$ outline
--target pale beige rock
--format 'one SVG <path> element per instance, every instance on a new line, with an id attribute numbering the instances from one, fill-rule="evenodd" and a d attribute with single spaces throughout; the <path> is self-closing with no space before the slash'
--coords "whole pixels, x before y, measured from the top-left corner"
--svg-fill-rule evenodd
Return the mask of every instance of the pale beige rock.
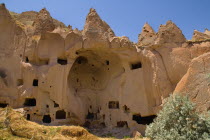
<path id="1" fill-rule="evenodd" d="M 207 29 L 205 29 L 204 34 L 208 35 L 209 37 L 210 35 L 210 31 Z"/>
<path id="2" fill-rule="evenodd" d="M 192 37 L 192 41 L 201 41 L 206 39 L 210 39 L 210 35 L 207 35 L 208 34 L 208 31 L 206 31 L 206 33 L 202 33 L 196 30 L 194 30 L 193 37 Z M 207 34 L 206 34 L 207 33 Z"/>

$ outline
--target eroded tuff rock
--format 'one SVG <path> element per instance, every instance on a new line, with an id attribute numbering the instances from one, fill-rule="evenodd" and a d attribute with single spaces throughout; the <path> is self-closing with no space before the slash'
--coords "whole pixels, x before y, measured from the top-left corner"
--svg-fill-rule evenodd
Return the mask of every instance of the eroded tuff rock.
<path id="1" fill-rule="evenodd" d="M 143 26 L 142 31 L 139 35 L 138 40 L 138 45 L 141 46 L 150 46 L 154 44 L 155 42 L 155 38 L 156 40 L 157 36 L 155 32 L 151 26 L 147 23 Z"/>
<path id="2" fill-rule="evenodd" d="M 5 34 L 0 35 L 0 106 L 3 107 L 8 104 L 14 108 L 23 107 L 26 111 L 25 116 L 27 119 L 41 123 L 60 124 L 69 124 L 84 125 L 88 127 L 98 126 L 119 127 L 128 127 L 134 130 L 138 130 L 144 135 L 145 124 L 150 124 L 159 110 L 165 98 L 175 91 L 188 94 L 192 93 L 192 97 L 196 94 L 195 101 L 202 110 L 207 110 L 209 100 L 208 87 L 202 87 L 208 83 L 203 75 L 207 74 L 209 69 L 208 64 L 208 60 L 210 49 L 210 43 L 208 40 L 196 42 L 197 41 L 187 41 L 178 27 L 170 21 L 161 26 L 157 34 L 148 24 L 144 25 L 142 32 L 139 36 L 139 40 L 138 44 L 133 43 L 126 37 L 116 37 L 110 27 L 101 19 L 94 9 L 91 9 L 87 16 L 85 25 L 83 31 L 64 27 L 56 27 L 49 13 L 44 8 L 37 15 L 33 24 L 35 35 L 28 32 L 31 26 L 25 26 L 22 28 L 18 23 L 18 16 L 12 18 L 4 5 L 0 5 L 0 31 Z M 26 18 L 22 18 L 21 23 L 26 23 L 35 19 L 26 16 Z M 204 69 L 202 74 L 197 72 Z M 204 103 L 200 101 L 205 97 Z M 205 34 L 210 34 L 206 29 Z M 204 85 L 200 85 L 204 79 Z M 201 88 L 204 90 L 197 91 Z"/>
<path id="3" fill-rule="evenodd" d="M 179 94 L 186 95 L 192 100 L 196 103 L 198 110 L 203 111 L 205 111 L 210 110 L 210 53 L 206 53 L 194 59 L 193 59 L 186 74 L 183 77 L 178 84 L 174 92 L 175 94 Z"/>
<path id="4" fill-rule="evenodd" d="M 107 43 L 111 38 L 115 36 L 114 32 L 112 30 L 107 23 L 100 18 L 96 11 L 96 10 L 91 8 L 89 13 L 88 14 L 86 18 L 86 20 L 84 28 L 82 32 L 83 36 L 85 37 L 84 48 L 91 47 L 101 46 L 102 47 L 109 47 L 109 43 Z"/>
<path id="5" fill-rule="evenodd" d="M 35 29 L 35 30 L 34 34 L 38 34 L 43 33 L 49 31 L 53 31 L 55 29 L 55 25 L 54 25 L 52 17 L 51 17 L 49 12 L 44 8 L 41 10 L 40 10 L 36 17 L 35 21 L 33 22 L 33 26 Z"/>
<path id="6" fill-rule="evenodd" d="M 210 39 L 210 34 L 208 30 L 207 30 L 203 33 L 196 30 L 194 30 L 193 37 L 192 36 L 192 41 L 204 41 L 202 40 Z"/>
<path id="7" fill-rule="evenodd" d="M 157 34 L 156 44 L 171 43 L 184 43 L 186 40 L 183 34 L 182 35 L 182 31 L 171 21 L 169 21 L 165 24 L 167 25 L 161 25 L 159 28 L 159 30 Z"/>

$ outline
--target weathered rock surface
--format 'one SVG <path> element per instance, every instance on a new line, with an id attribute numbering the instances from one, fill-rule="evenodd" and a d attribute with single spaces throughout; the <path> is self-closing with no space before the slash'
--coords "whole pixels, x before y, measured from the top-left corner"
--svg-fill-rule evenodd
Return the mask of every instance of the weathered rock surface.
<path id="1" fill-rule="evenodd" d="M 138 45 L 141 46 L 150 46 L 154 44 L 155 42 L 155 38 L 156 40 L 157 36 L 155 32 L 151 26 L 147 23 L 143 26 L 142 32 L 139 34 L 138 41 Z"/>
<path id="2" fill-rule="evenodd" d="M 192 41 L 202 41 L 208 39 L 210 39 L 210 35 L 208 30 L 207 30 L 203 33 L 200 32 L 196 30 L 194 30 L 193 37 L 192 36 Z"/>
<path id="3" fill-rule="evenodd" d="M 161 25 L 157 34 L 148 23 L 144 25 L 137 44 L 133 43 L 126 37 L 116 37 L 114 33 L 107 23 L 102 20 L 94 9 L 91 9 L 87 16 L 85 25 L 83 30 L 68 28 L 56 25 L 49 13 L 43 8 L 37 15 L 36 12 L 23 13 L 12 17 L 4 5 L 0 5 L 0 32 L 5 34 L 0 34 L 0 106 L 4 106 L 8 104 L 15 108 L 24 107 L 26 119 L 42 123 L 61 124 L 72 124 L 90 126 L 111 127 L 129 127 L 133 131 L 137 130 L 144 135 L 145 124 L 149 124 L 153 120 L 160 109 L 165 98 L 175 91 L 185 94 L 189 94 L 198 104 L 198 108 L 206 111 L 209 107 L 209 90 L 207 86 L 205 87 L 208 83 L 204 76 L 210 69 L 208 66 L 209 62 L 210 42 L 208 40 L 202 41 L 187 41 L 178 27 L 173 22 L 169 21 L 165 25 Z M 210 31 L 206 30 L 204 34 L 208 35 Z M 205 102 L 201 101 L 205 98 Z"/>
<path id="4" fill-rule="evenodd" d="M 174 92 L 176 94 L 180 94 L 189 96 L 193 101 L 194 102 L 196 103 L 198 110 L 203 111 L 205 111 L 210 110 L 210 53 L 206 53 L 194 59 L 193 59 L 186 74 L 183 77 L 178 84 Z"/>
<path id="5" fill-rule="evenodd" d="M 38 34 L 43 33 L 49 31 L 53 31 L 55 29 L 55 25 L 54 25 L 52 17 L 51 17 L 49 12 L 44 8 L 45 9 L 40 10 L 36 17 L 35 21 L 33 22 L 33 26 L 35 29 L 35 30 L 34 34 Z"/>

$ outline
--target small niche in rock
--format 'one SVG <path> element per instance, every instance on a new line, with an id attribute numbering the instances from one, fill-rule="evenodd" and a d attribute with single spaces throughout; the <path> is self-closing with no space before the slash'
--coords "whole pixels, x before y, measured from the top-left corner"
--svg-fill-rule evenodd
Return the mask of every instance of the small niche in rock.
<path id="1" fill-rule="evenodd" d="M 33 82 L 33 86 L 38 86 L 38 79 L 34 79 Z"/>
<path id="2" fill-rule="evenodd" d="M 131 70 L 142 68 L 142 66 L 141 62 L 136 62 L 138 63 L 132 63 L 130 67 L 131 67 Z"/>
<path id="3" fill-rule="evenodd" d="M 46 108 L 49 108 L 49 105 L 46 105 Z"/>
<path id="4" fill-rule="evenodd" d="M 6 78 L 7 76 L 5 71 L 4 70 L 0 70 L 0 77 L 2 78 Z"/>
<path id="5" fill-rule="evenodd" d="M 30 114 L 27 114 L 26 119 L 29 120 L 30 120 Z"/>
<path id="6" fill-rule="evenodd" d="M 132 119 L 138 123 L 139 124 L 148 125 L 153 122 L 153 121 L 156 117 L 156 115 L 147 116 L 145 117 L 141 117 L 141 115 L 139 114 L 134 114 Z"/>
<path id="7" fill-rule="evenodd" d="M 49 59 L 45 59 L 45 60 L 40 59 L 39 61 L 39 65 L 48 65 L 49 63 Z"/>
<path id="8" fill-rule="evenodd" d="M 54 100 L 53 103 L 54 101 L 54 105 L 55 109 L 57 107 L 59 107 L 59 103 L 58 105 Z"/>
<path id="9" fill-rule="evenodd" d="M 66 119 L 66 112 L 63 110 L 58 110 L 56 113 L 56 119 Z"/>
<path id="10" fill-rule="evenodd" d="M 125 105 L 124 104 L 123 109 L 125 113 L 129 113 L 130 111 L 130 109 Z"/>
<path id="11" fill-rule="evenodd" d="M 77 58 L 76 61 L 78 64 L 84 64 L 88 62 L 87 58 L 82 56 L 81 56 Z"/>
<path id="12" fill-rule="evenodd" d="M 109 65 L 109 61 L 107 59 L 106 61 L 106 65 Z"/>
<path id="13" fill-rule="evenodd" d="M 0 107 L 3 108 L 7 107 L 9 105 L 6 103 L 0 103 Z"/>
<path id="14" fill-rule="evenodd" d="M 51 119 L 50 115 L 44 115 L 42 120 L 44 124 L 45 123 L 51 123 Z"/>
<path id="15" fill-rule="evenodd" d="M 67 59 L 57 59 L 57 63 L 63 65 L 67 65 Z"/>
<path id="16" fill-rule="evenodd" d="M 36 106 L 36 99 L 34 98 L 26 98 L 24 104 L 24 106 Z"/>
<path id="17" fill-rule="evenodd" d="M 88 110 L 88 113 L 86 117 L 86 119 L 94 119 L 94 113 L 90 113 Z"/>
<path id="18" fill-rule="evenodd" d="M 29 58 L 27 56 L 25 59 L 26 64 L 27 63 L 29 63 Z"/>
<path id="19" fill-rule="evenodd" d="M 117 127 L 125 127 L 123 126 L 128 127 L 127 121 L 118 121 L 117 123 Z"/>
<path id="20" fill-rule="evenodd" d="M 119 109 L 119 101 L 109 101 L 109 109 Z"/>
<path id="21" fill-rule="evenodd" d="M 23 84 L 23 79 L 17 79 L 17 86 L 22 86 Z"/>

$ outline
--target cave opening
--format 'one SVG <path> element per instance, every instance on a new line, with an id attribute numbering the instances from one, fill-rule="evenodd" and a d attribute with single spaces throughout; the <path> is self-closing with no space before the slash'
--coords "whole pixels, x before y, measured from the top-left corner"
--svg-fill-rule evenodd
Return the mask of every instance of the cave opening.
<path id="1" fill-rule="evenodd" d="M 131 70 L 142 68 L 142 66 L 141 62 L 136 62 L 138 63 L 132 63 L 130 67 L 131 67 Z"/>
<path id="2" fill-rule="evenodd" d="M 29 58 L 27 56 L 25 59 L 26 64 L 27 63 L 29 63 Z"/>
<path id="3" fill-rule="evenodd" d="M 58 110 L 56 113 L 56 119 L 66 119 L 66 112 L 63 110 Z"/>
<path id="4" fill-rule="evenodd" d="M 51 119 L 50 115 L 44 115 L 42 120 L 44 124 L 45 123 L 51 123 Z"/>
<path id="5" fill-rule="evenodd" d="M 33 86 L 38 86 L 38 79 L 34 79 L 33 82 Z"/>
<path id="6" fill-rule="evenodd" d="M 7 107 L 9 105 L 6 103 L 0 103 L 0 107 L 3 108 Z"/>
<path id="7" fill-rule="evenodd" d="M 57 63 L 63 65 L 67 65 L 67 59 L 59 59 L 58 57 L 57 62 Z"/>
<path id="8" fill-rule="evenodd" d="M 106 65 L 109 65 L 110 63 L 107 59 L 106 61 Z"/>
<path id="9" fill-rule="evenodd" d="M 36 99 L 34 98 L 26 98 L 24 104 L 24 106 L 36 106 Z"/>
<path id="10" fill-rule="evenodd" d="M 125 127 L 123 126 L 128 127 L 127 121 L 118 121 L 117 123 L 117 127 Z"/>
<path id="11" fill-rule="evenodd" d="M 119 101 L 109 101 L 109 106 L 108 104 L 109 108 L 110 109 L 119 109 Z"/>
<path id="12" fill-rule="evenodd" d="M 30 114 L 27 114 L 26 119 L 29 120 L 30 120 Z"/>
<path id="13" fill-rule="evenodd" d="M 7 76 L 6 72 L 4 70 L 0 70 L 0 77 L 2 78 L 6 78 Z"/>
<path id="14" fill-rule="evenodd" d="M 17 79 L 17 86 L 22 86 L 23 84 L 23 79 Z"/>
<path id="15" fill-rule="evenodd" d="M 77 63 L 79 64 L 83 64 L 88 63 L 88 59 L 87 58 L 83 56 L 79 56 L 76 60 Z"/>
<path id="16" fill-rule="evenodd" d="M 92 119 L 90 120 L 94 119 L 94 113 L 90 113 L 88 110 L 88 113 L 86 117 L 86 119 Z"/>
<path id="17" fill-rule="evenodd" d="M 54 101 L 54 105 L 55 109 L 57 107 L 59 107 L 59 103 L 58 105 L 54 100 L 53 103 Z"/>
<path id="18" fill-rule="evenodd" d="M 142 118 L 140 114 L 134 114 L 132 119 L 138 123 L 139 124 L 148 125 L 153 122 L 153 120 L 158 116 L 154 115 L 143 117 Z"/>

